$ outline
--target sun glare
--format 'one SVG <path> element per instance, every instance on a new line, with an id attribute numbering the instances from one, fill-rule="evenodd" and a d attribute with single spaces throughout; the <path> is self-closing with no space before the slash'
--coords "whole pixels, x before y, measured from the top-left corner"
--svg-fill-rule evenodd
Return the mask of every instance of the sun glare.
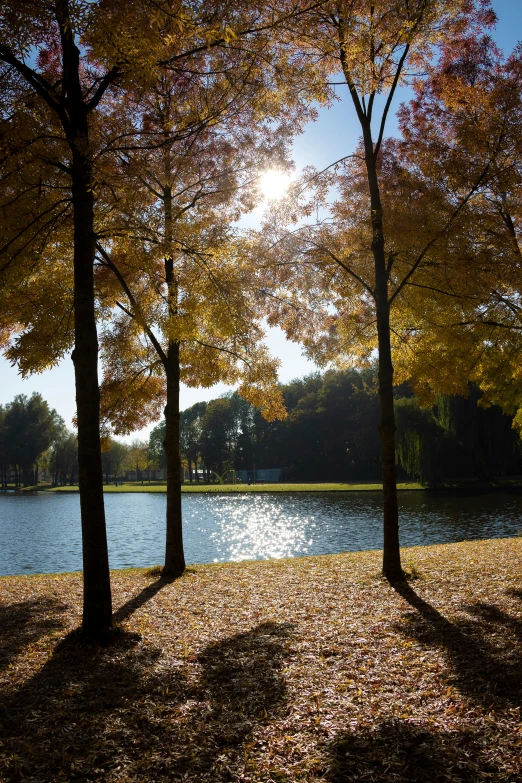
<path id="1" fill-rule="evenodd" d="M 280 198 L 284 196 L 291 180 L 290 176 L 280 171 L 274 170 L 267 170 L 260 178 L 259 184 L 261 193 L 266 200 L 271 200 Z"/>

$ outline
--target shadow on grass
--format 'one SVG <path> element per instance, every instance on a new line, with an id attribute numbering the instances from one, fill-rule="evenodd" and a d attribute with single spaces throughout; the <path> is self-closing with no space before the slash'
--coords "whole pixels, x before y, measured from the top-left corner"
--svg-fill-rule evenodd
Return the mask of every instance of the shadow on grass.
<path id="1" fill-rule="evenodd" d="M 6 669 L 16 656 L 43 636 L 54 630 L 59 630 L 65 626 L 61 616 L 67 608 L 61 602 L 47 598 L 40 598 L 32 600 L 6 605 L 0 605 L 0 671 Z"/>
<path id="2" fill-rule="evenodd" d="M 160 576 L 158 579 L 141 590 L 139 594 L 128 601 L 113 614 L 113 622 L 120 623 L 127 619 L 136 611 L 155 596 L 160 590 L 174 581 L 172 578 Z"/>
<path id="3" fill-rule="evenodd" d="M 516 751 L 517 739 L 496 725 L 495 713 L 507 708 L 508 712 L 517 714 L 522 702 L 522 621 L 487 603 L 476 603 L 462 607 L 470 619 L 452 623 L 434 607 L 418 595 L 408 582 L 395 582 L 392 587 L 407 601 L 414 611 L 406 614 L 403 622 L 395 626 L 397 632 L 414 639 L 427 647 L 443 649 L 448 657 L 449 668 L 448 681 L 487 714 L 489 719 L 467 722 L 464 718 L 456 723 L 449 716 L 447 730 L 426 720 L 420 724 L 413 719 L 405 720 L 392 718 L 373 724 L 360 725 L 356 722 L 330 744 L 326 754 L 326 779 L 331 783 L 355 783 L 361 781 L 376 783 L 475 783 L 480 780 L 514 783 L 522 780 L 522 766 L 520 756 Z M 511 592 L 512 596 L 522 598 L 522 591 Z M 509 744 L 504 754 L 501 743 Z"/>
<path id="4" fill-rule="evenodd" d="M 427 730 L 412 723 L 399 720 L 391 720 L 374 726 L 349 732 L 337 738 L 330 748 L 327 779 L 331 783 L 355 783 L 361 781 L 376 783 L 444 783 L 451 781 L 458 783 L 476 783 L 481 780 L 493 780 L 504 783 L 514 783 L 519 780 L 519 769 L 510 768 L 495 760 L 495 750 L 486 731 L 480 734 L 466 730 L 446 732 L 439 729 Z"/>
<path id="5" fill-rule="evenodd" d="M 109 646 L 103 647 L 86 642 L 78 631 L 71 633 L 57 647 L 52 657 L 31 679 L 6 699 L 1 713 L 3 752 L 0 761 L 0 779 L 11 782 L 52 780 L 87 781 L 125 780 L 158 781 L 189 779 L 228 780 L 236 764 L 244 768 L 245 745 L 256 724 L 274 716 L 286 696 L 281 673 L 290 626 L 276 623 L 264 623 L 250 630 L 208 646 L 199 656 L 183 660 L 182 650 L 176 653 L 173 662 L 164 657 L 160 649 L 144 643 L 138 635 L 117 630 Z"/>
<path id="6" fill-rule="evenodd" d="M 418 595 L 408 583 L 399 582 L 392 585 L 416 612 L 406 614 L 404 622 L 396 626 L 397 631 L 416 640 L 427 647 L 436 647 L 444 649 L 449 658 L 450 670 L 449 678 L 452 684 L 478 704 L 487 707 L 502 703 L 517 707 L 522 707 L 522 621 L 507 614 L 493 604 L 477 603 L 462 607 L 469 614 L 469 619 L 451 622 L 436 609 Z"/>

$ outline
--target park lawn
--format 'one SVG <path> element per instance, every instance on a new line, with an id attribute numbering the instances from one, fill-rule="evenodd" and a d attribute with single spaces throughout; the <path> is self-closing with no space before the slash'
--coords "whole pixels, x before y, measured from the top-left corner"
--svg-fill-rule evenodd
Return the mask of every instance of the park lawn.
<path id="1" fill-rule="evenodd" d="M 382 483 L 376 482 L 368 482 L 364 483 L 269 483 L 252 485 L 244 484 L 195 484 L 191 485 L 187 484 L 182 485 L 182 492 L 191 493 L 206 493 L 287 492 L 328 491 L 382 491 Z M 120 486 L 104 485 L 104 492 L 112 493 L 131 492 L 166 492 L 166 483 L 162 482 L 151 483 L 129 482 Z M 78 485 L 69 486 L 53 487 L 39 485 L 38 490 L 58 492 L 78 492 Z M 416 482 L 404 482 L 398 484 L 398 489 L 423 489 L 422 485 Z"/>
<path id="2" fill-rule="evenodd" d="M 403 549 L 404 563 L 413 578 L 394 589 L 379 575 L 380 552 L 191 567 L 177 582 L 161 581 L 158 569 L 112 572 L 113 596 L 119 630 L 107 647 L 84 643 L 75 632 L 81 613 L 81 577 L 77 574 L 1 578 L 0 683 L 2 687 L 0 777 L 1 781 L 47 781 L 247 783 L 347 783 L 352 780 L 379 783 L 491 781 L 509 783 L 522 780 L 522 538 Z"/>

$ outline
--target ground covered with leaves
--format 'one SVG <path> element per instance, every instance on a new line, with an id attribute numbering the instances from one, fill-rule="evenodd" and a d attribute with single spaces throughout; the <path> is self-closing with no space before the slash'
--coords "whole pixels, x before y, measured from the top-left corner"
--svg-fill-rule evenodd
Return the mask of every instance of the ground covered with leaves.
<path id="1" fill-rule="evenodd" d="M 0 578 L 0 781 L 136 781 L 345 782 L 522 781 L 522 538 L 405 549 L 404 560 L 412 579 L 394 588 L 379 576 L 380 553 L 372 552 L 265 562 L 199 566 L 175 582 L 165 582 L 153 571 L 113 572 L 113 594 L 119 630 L 107 646 L 84 643 L 76 631 L 81 612 L 81 581 L 78 575 Z"/>

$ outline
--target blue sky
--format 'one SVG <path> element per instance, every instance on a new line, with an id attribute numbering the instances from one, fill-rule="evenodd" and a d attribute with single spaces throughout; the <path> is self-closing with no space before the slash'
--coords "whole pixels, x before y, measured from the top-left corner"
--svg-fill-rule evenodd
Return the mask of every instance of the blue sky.
<path id="1" fill-rule="evenodd" d="M 307 165 L 313 165 L 321 169 L 354 150 L 359 134 L 358 125 L 351 106 L 341 88 L 337 88 L 341 99 L 328 110 L 321 110 L 317 121 L 308 125 L 302 135 L 296 138 L 294 145 L 294 158 L 298 170 Z M 37 390 L 58 412 L 70 427 L 75 411 L 74 377 L 72 362 L 68 355 L 56 368 L 23 380 L 18 373 L 4 358 L 0 357 L 0 405 L 9 402 L 17 394 L 30 394 Z M 267 335 L 267 343 L 272 353 L 281 359 L 280 379 L 286 381 L 313 371 L 315 366 L 303 357 L 299 346 L 288 342 L 280 330 L 272 328 Z M 493 0 L 492 4 L 499 18 L 494 37 L 505 52 L 510 52 L 522 37 L 522 0 Z M 224 385 L 220 385 L 207 389 L 193 389 L 183 388 L 181 394 L 181 408 L 186 408 L 198 401 L 213 399 L 228 389 Z M 396 127 L 394 116 L 389 118 L 388 135 L 393 134 Z M 409 96 L 403 91 L 397 96 L 395 108 Z M 149 429 L 134 434 L 127 439 L 146 436 Z M 251 221 L 256 222 L 257 215 L 252 215 Z"/>

